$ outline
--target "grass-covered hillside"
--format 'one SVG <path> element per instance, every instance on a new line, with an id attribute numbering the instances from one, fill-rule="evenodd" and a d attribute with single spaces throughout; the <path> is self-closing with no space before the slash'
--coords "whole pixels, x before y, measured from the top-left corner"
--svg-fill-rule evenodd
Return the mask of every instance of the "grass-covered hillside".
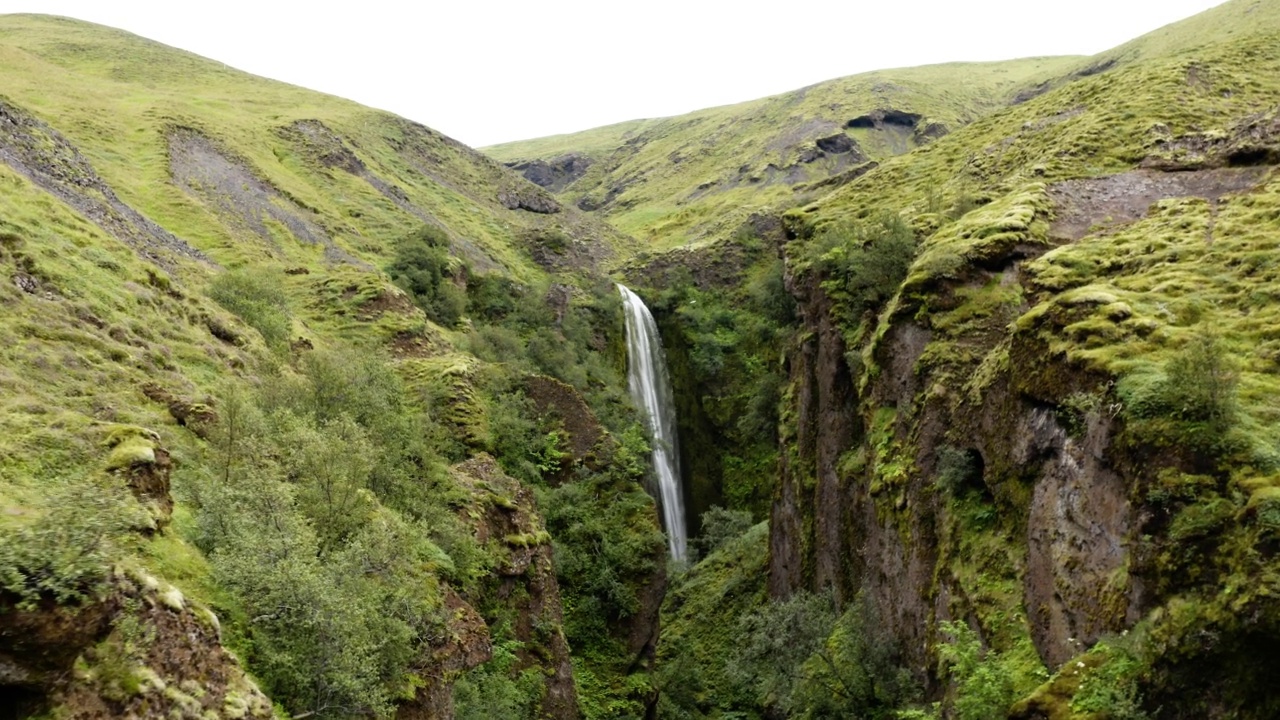
<path id="1" fill-rule="evenodd" d="M 51 16 L 2 16 L 0 25 L 0 386 L 0 717 L 269 716 L 352 716 L 576 717 L 636 706 L 645 694 L 644 672 L 664 549 L 652 503 L 644 492 L 645 441 L 625 388 L 620 302 L 599 268 L 630 249 L 630 239 L 475 152 L 419 124 L 340 99 L 264 79 L 113 29 Z"/>
<path id="2" fill-rule="evenodd" d="M 578 133 L 493 146 L 483 150 L 557 192 L 564 201 L 598 213 L 651 248 L 663 249 L 729 235 L 754 209 L 784 209 L 827 190 L 867 169 L 867 165 L 924 145 L 1008 104 L 1019 92 L 1067 72 L 1080 58 L 1042 58 L 993 63 L 965 63 L 879 71 L 824 82 L 778 96 L 666 118 L 634 121 Z"/>

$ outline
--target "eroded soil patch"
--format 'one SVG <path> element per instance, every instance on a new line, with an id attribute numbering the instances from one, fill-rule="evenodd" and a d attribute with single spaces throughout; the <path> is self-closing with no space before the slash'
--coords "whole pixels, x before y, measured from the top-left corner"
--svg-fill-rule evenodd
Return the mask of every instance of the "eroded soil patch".
<path id="1" fill-rule="evenodd" d="M 110 187 L 103 181 L 80 151 L 60 133 L 25 111 L 4 101 L 0 101 L 0 160 L 35 184 L 64 202 L 145 258 L 166 269 L 172 270 L 174 256 L 208 262 L 206 256 L 121 201 Z"/>
<path id="2" fill-rule="evenodd" d="M 1224 168 L 1192 172 L 1163 172 L 1152 170 L 1138 170 L 1105 177 L 1071 180 L 1057 183 L 1050 187 L 1049 194 L 1056 207 L 1056 217 L 1049 231 L 1052 238 L 1062 241 L 1074 241 L 1082 238 L 1095 228 L 1128 224 L 1143 218 L 1152 204 L 1166 198 L 1199 197 L 1215 201 L 1226 195 L 1249 190 L 1261 182 L 1268 171 L 1264 167 Z"/>
<path id="3" fill-rule="evenodd" d="M 309 244 L 323 244 L 328 261 L 365 265 L 348 253 L 335 245 L 321 226 L 319 218 L 314 212 L 303 207 L 254 173 L 246 162 L 234 158 L 217 147 L 206 136 L 187 128 L 175 128 L 169 134 L 170 172 L 175 182 L 188 193 L 208 206 L 225 221 L 233 226 L 257 235 L 273 247 L 279 247 L 267 223 L 275 222 L 287 229 L 297 240 Z"/>

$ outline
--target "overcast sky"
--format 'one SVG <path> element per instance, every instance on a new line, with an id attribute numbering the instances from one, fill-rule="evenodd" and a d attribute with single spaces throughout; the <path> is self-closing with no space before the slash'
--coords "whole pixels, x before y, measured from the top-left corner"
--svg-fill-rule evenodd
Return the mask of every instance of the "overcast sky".
<path id="1" fill-rule="evenodd" d="M 831 78 L 878 69 L 960 60 L 993 60 L 1040 55 L 1097 53 L 1151 30 L 1219 4 L 1220 0 L 1074 0 L 1066 3 L 1025 0 L 882 0 L 878 2 L 789 0 L 752 3 L 699 0 L 644 0 L 629 3 L 589 0 L 500 1 L 458 0 L 394 3 L 377 0 L 336 3 L 227 0 L 152 3 L 129 0 L 0 0 L 0 12 L 34 12 L 64 15 L 117 27 L 262 75 L 349 98 L 412 118 L 474 146 L 574 131 L 635 118 L 664 116 L 771 95 Z"/>

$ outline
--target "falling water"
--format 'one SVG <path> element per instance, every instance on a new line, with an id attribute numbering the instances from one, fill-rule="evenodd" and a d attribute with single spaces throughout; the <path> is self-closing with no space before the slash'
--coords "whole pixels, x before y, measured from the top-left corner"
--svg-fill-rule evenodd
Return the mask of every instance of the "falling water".
<path id="1" fill-rule="evenodd" d="M 678 467 L 678 450 L 674 401 L 659 333 L 652 315 L 641 299 L 626 287 L 618 285 L 624 304 L 627 336 L 629 389 L 632 399 L 645 413 L 652 440 L 652 459 L 657 474 L 660 503 L 671 556 L 678 560 L 684 559 L 686 552 L 686 530 Z"/>

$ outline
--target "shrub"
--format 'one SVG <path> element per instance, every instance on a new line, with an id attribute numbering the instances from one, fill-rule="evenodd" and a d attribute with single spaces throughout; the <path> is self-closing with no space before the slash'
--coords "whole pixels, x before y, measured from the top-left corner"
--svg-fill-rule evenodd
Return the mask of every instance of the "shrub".
<path id="1" fill-rule="evenodd" d="M 449 246 L 449 239 L 443 230 L 431 225 L 425 225 L 396 242 L 394 258 L 385 269 L 395 284 L 409 294 L 416 304 L 436 323 L 449 327 L 457 324 L 466 308 L 466 295 L 451 281 Z"/>
<path id="2" fill-rule="evenodd" d="M 805 662 L 795 697 L 804 718 L 858 717 L 868 720 L 884 720 L 897 717 L 896 709 L 916 698 L 918 691 L 910 672 L 904 667 L 897 643 L 879 620 L 876 610 L 865 596 L 859 596 L 837 621 L 829 637 Z"/>
<path id="3" fill-rule="evenodd" d="M 916 251 L 914 232 L 898 215 L 886 211 L 873 221 L 858 224 L 838 226 L 824 230 L 815 240 L 815 245 L 810 254 L 810 263 L 822 273 L 822 289 L 837 301 L 844 303 L 855 316 L 879 307 L 897 292 L 898 287 L 905 278 Z"/>
<path id="4" fill-rule="evenodd" d="M 265 269 L 246 268 L 226 272 L 215 278 L 208 293 L 213 300 L 258 331 L 266 344 L 277 351 L 284 348 L 289 341 L 292 321 L 287 298 L 283 290 L 283 276 L 278 272 Z"/>
<path id="5" fill-rule="evenodd" d="M 1100 715 L 1108 720 L 1148 720 L 1151 716 L 1142 708 L 1142 698 L 1138 685 L 1139 676 L 1147 668 L 1135 647 L 1139 634 L 1101 641 L 1092 652 L 1103 654 L 1103 662 L 1092 669 L 1082 681 L 1071 701 L 1071 710 L 1075 713 L 1096 716 Z"/>
<path id="6" fill-rule="evenodd" d="M 718 506 L 714 506 L 702 514 L 701 534 L 691 542 L 699 557 L 706 557 L 726 543 L 744 534 L 752 527 L 753 523 L 750 512 L 739 510 L 729 510 Z"/>
<path id="7" fill-rule="evenodd" d="M 1218 335 L 1208 323 L 1200 325 L 1191 340 L 1165 363 L 1163 375 L 1134 373 L 1124 378 L 1118 387 L 1126 415 L 1135 422 L 1135 429 L 1159 443 L 1172 439 L 1185 445 L 1193 451 L 1210 455 L 1221 455 L 1240 448 L 1236 430 L 1239 423 L 1237 393 L 1239 377 L 1235 363 Z"/>
<path id="8" fill-rule="evenodd" d="M 22 607 L 34 607 L 43 596 L 62 604 L 87 601 L 101 591 L 120 552 L 118 542 L 123 534 L 144 522 L 145 513 L 121 482 L 112 479 L 71 481 L 50 495 L 43 509 L 45 513 L 32 524 L 6 534 L 4 541 L 0 543 L 0 588 L 15 595 Z"/>
<path id="9" fill-rule="evenodd" d="M 1167 380 L 1163 388 L 1163 400 L 1171 416 L 1190 423 L 1204 423 L 1212 432 L 1223 432 L 1235 422 L 1237 411 L 1237 398 L 1238 372 L 1220 338 L 1209 325 L 1204 323 L 1188 345 L 1166 365 Z"/>
<path id="10" fill-rule="evenodd" d="M 984 650 L 976 632 L 965 621 L 946 621 L 941 624 L 941 630 L 952 638 L 951 642 L 939 645 L 938 650 L 940 658 L 956 685 L 954 708 L 956 720 L 985 720 L 1005 716 L 1016 695 L 1011 673 L 1006 669 L 999 655 L 992 651 Z"/>
<path id="11" fill-rule="evenodd" d="M 944 444 L 938 451 L 935 480 L 936 487 L 948 497 L 959 497 L 969 490 L 982 486 L 980 455 L 973 451 L 969 451 Z"/>
<path id="12" fill-rule="evenodd" d="M 197 542 L 210 558 L 215 580 L 243 611 L 249 664 L 275 699 L 294 713 L 314 713 L 315 717 L 391 716 L 396 700 L 411 692 L 416 679 L 410 669 L 441 631 L 439 578 L 448 579 L 464 590 L 475 587 L 489 561 L 451 505 L 464 492 L 453 484 L 429 441 L 433 426 L 407 397 L 398 378 L 379 357 L 367 353 L 314 351 L 305 356 L 296 375 L 271 378 L 257 393 L 232 386 L 218 403 L 218 420 L 210 431 L 208 463 L 182 490 L 196 510 Z"/>
<path id="13" fill-rule="evenodd" d="M 535 717 L 539 699 L 546 688 L 537 668 L 528 668 L 521 672 L 516 672 L 519 651 L 524 649 L 522 643 L 512 639 L 494 643 L 491 660 L 460 675 L 452 688 L 456 720 L 489 720 L 499 718 L 518 720 Z M 498 632 L 505 634 L 507 628 L 497 628 Z"/>
<path id="14" fill-rule="evenodd" d="M 803 706 L 803 698 L 797 695 L 806 660 L 820 650 L 833 629 L 837 617 L 831 597 L 802 591 L 783 601 L 772 602 L 742 617 L 738 625 L 739 649 L 728 670 L 730 677 L 750 690 L 760 707 L 776 708 L 783 716 L 794 716 Z"/>

